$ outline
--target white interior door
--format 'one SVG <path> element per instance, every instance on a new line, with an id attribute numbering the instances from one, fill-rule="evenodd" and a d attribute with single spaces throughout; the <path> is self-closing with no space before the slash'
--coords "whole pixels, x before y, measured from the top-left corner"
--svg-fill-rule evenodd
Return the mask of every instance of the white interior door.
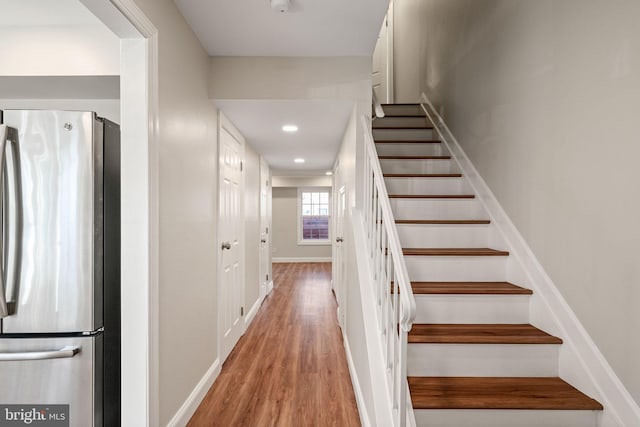
<path id="1" fill-rule="evenodd" d="M 377 98 L 380 103 L 393 103 L 393 41 L 393 3 L 390 2 L 389 10 L 385 18 L 377 40 L 373 56 L 372 85 Z"/>
<path id="2" fill-rule="evenodd" d="M 346 269 L 344 257 L 344 223 L 346 204 L 346 192 L 343 185 L 338 191 L 336 204 L 335 217 L 335 228 L 336 244 L 335 242 L 334 290 L 338 304 L 338 319 L 339 325 L 343 328 L 345 327 L 346 303 L 347 305 L 346 290 Z"/>
<path id="3" fill-rule="evenodd" d="M 243 283 L 242 207 L 242 166 L 243 142 L 241 137 L 221 113 L 220 120 L 219 143 L 219 165 L 220 169 L 219 188 L 219 241 L 218 248 L 220 256 L 219 271 L 219 315 L 221 330 L 221 364 L 225 360 L 241 336 L 244 332 Z"/>
<path id="4" fill-rule="evenodd" d="M 270 176 L 269 165 L 261 158 L 260 167 L 260 239 L 260 279 L 261 287 L 260 291 L 262 297 L 268 294 L 272 288 L 271 282 L 272 280 L 271 275 L 270 242 L 270 234 L 271 228 L 269 212 L 270 196 Z"/>

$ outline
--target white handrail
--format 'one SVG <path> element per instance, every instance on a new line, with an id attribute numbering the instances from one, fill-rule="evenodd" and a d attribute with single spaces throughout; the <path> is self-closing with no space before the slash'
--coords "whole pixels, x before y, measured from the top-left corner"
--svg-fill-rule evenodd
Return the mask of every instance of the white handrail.
<path id="1" fill-rule="evenodd" d="M 394 427 L 406 427 L 407 413 L 411 406 L 407 398 L 407 351 L 408 333 L 412 327 L 416 312 L 415 302 L 392 210 L 372 134 L 370 119 L 363 115 L 362 122 L 365 138 L 364 187 L 364 220 L 367 239 L 367 247 L 374 273 L 374 292 L 376 296 L 379 329 L 386 348 L 384 348 L 389 396 L 393 405 Z"/>

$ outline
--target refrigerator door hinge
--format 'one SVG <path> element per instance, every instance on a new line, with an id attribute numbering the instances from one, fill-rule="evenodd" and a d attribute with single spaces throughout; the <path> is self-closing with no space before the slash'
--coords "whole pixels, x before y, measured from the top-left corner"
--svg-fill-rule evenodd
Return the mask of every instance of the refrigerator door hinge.
<path id="1" fill-rule="evenodd" d="M 240 313 L 241 311 L 241 317 L 244 316 L 244 307 L 241 307 Z"/>

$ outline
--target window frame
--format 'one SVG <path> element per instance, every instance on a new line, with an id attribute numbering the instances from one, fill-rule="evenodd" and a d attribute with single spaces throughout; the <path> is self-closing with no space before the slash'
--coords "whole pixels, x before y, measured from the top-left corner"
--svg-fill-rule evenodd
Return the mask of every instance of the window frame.
<path id="1" fill-rule="evenodd" d="M 323 246 L 331 245 L 332 239 L 332 187 L 298 187 L 297 196 L 297 245 Z M 302 199 L 302 194 L 306 192 L 315 192 L 326 193 L 328 196 L 328 239 L 303 239 L 303 232 Z"/>

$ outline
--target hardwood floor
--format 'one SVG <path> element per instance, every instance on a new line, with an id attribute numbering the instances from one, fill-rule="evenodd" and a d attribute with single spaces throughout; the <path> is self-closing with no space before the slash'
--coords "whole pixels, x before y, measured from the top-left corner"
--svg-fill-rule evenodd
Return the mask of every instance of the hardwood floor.
<path id="1" fill-rule="evenodd" d="M 223 366 L 221 373 L 189 423 L 188 427 L 213 426 L 235 427 L 240 426 L 265 427 L 274 426 L 361 426 L 336 315 L 336 303 L 331 290 L 331 263 L 281 263 L 273 266 L 274 290 L 266 299 L 256 317 Z"/>

